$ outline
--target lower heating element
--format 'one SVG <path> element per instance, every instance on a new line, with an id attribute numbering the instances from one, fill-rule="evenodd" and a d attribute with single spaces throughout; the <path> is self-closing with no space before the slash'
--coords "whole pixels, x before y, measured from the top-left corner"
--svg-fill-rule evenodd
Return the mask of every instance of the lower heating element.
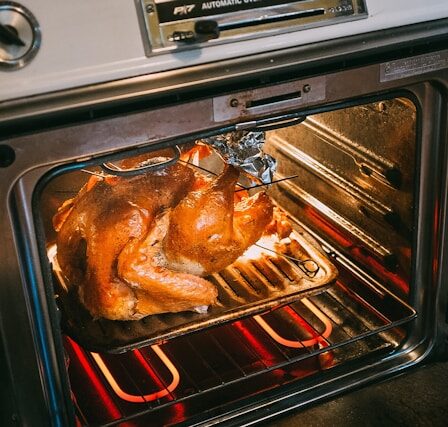
<path id="1" fill-rule="evenodd" d="M 205 398 L 211 414 L 228 404 L 316 374 L 347 362 L 369 356 L 386 354 L 397 348 L 405 336 L 405 324 L 415 316 L 411 309 L 400 301 L 363 282 L 341 264 L 339 280 L 334 286 L 321 293 L 264 314 L 258 315 L 184 337 L 180 337 L 159 345 L 153 345 L 121 354 L 94 353 L 85 350 L 70 338 L 66 339 L 65 346 L 69 359 L 68 369 L 77 416 L 80 424 L 123 425 L 133 426 L 148 425 L 155 416 L 158 424 L 169 425 L 179 423 L 203 412 Z"/>

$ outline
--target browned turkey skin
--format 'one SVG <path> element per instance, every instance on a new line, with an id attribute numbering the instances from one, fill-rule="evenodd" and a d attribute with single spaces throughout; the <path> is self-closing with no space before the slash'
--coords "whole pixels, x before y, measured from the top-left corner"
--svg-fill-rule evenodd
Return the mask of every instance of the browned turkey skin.
<path id="1" fill-rule="evenodd" d="M 77 288 L 80 300 L 93 316 L 117 320 L 133 320 L 152 314 L 193 310 L 214 304 L 217 298 L 217 291 L 213 284 L 201 277 L 220 270 L 234 261 L 261 236 L 265 227 L 272 220 L 272 204 L 264 192 L 245 199 L 235 205 L 233 195 L 239 173 L 232 167 L 226 167 L 221 175 L 209 181 L 198 178 L 190 167 L 178 163 L 163 170 L 129 178 L 93 179 L 83 187 L 75 198 L 63 204 L 53 219 L 57 232 L 57 260 L 70 285 Z"/>

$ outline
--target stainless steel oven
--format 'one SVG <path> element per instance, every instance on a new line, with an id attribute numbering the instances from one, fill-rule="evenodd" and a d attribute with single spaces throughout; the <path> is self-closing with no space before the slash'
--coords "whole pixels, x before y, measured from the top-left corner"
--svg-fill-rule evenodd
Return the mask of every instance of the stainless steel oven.
<path id="1" fill-rule="evenodd" d="M 29 59 L 0 71 L 0 193 L 1 207 L 0 320 L 1 325 L 2 425 L 251 425 L 364 384 L 380 381 L 413 366 L 446 356 L 447 317 L 446 249 L 447 171 L 448 22 L 445 18 L 305 43 L 292 42 L 278 50 L 259 47 L 263 40 L 313 35 L 330 25 L 373 25 L 375 5 L 368 2 L 306 2 L 265 4 L 267 12 L 242 1 L 242 8 L 213 14 L 210 8 L 238 7 L 237 2 L 181 3 L 144 1 L 133 5 L 140 47 L 152 69 L 133 67 L 133 74 L 119 75 L 119 60 L 113 73 L 98 65 L 73 77 L 59 68 L 52 83 L 50 69 L 33 74 L 40 67 L 39 54 L 47 58 L 44 18 L 37 10 L 15 9 L 35 31 L 22 34 L 3 21 L 0 3 L 3 51 L 12 55 L 19 38 L 32 53 Z M 126 276 L 132 297 L 141 298 L 131 310 L 136 319 L 115 320 L 102 310 L 104 291 L 97 292 L 94 303 L 87 303 L 88 285 L 102 282 L 91 272 L 99 265 L 107 265 L 110 283 L 122 274 L 122 252 L 107 262 L 111 247 L 123 232 L 126 223 L 112 219 L 122 208 L 133 209 L 145 198 L 145 217 L 159 197 L 174 197 L 173 180 L 177 173 L 195 177 L 195 184 L 179 181 L 177 202 L 160 202 L 151 220 L 158 231 L 168 210 L 171 223 L 181 201 L 223 180 L 229 147 L 240 148 L 248 139 L 263 147 L 250 166 L 256 165 L 262 155 L 277 162 L 269 178 L 255 180 L 239 169 L 238 178 L 224 188 L 231 197 L 215 211 L 234 214 L 234 230 L 244 203 L 268 197 L 270 209 L 250 210 L 237 233 L 256 236 L 226 264 L 201 275 L 218 294 L 208 308 L 192 306 L 185 310 L 148 308 L 157 298 L 152 280 L 145 293 Z M 67 268 L 62 254 L 65 241 L 58 223 L 73 222 L 73 240 L 89 212 L 96 212 L 91 227 L 76 244 Z M 141 245 L 135 254 L 120 246 L 146 275 L 148 250 L 159 243 L 142 219 L 143 234 L 125 233 Z M 202 211 L 197 207 L 186 222 L 180 252 L 197 238 L 193 223 Z M 186 278 L 176 271 L 174 282 L 162 292 L 170 291 Z M 247 20 L 248 9 L 260 15 L 257 25 Z M 244 43 L 255 43 L 260 51 L 244 52 Z M 142 160 L 148 171 L 129 174 Z M 221 49 L 228 49 L 221 59 L 212 56 Z M 200 6 L 207 12 L 189 17 Z M 200 62 L 201 51 L 210 58 Z M 165 62 L 167 71 L 156 68 Z M 241 54 L 229 52 L 239 46 Z"/>

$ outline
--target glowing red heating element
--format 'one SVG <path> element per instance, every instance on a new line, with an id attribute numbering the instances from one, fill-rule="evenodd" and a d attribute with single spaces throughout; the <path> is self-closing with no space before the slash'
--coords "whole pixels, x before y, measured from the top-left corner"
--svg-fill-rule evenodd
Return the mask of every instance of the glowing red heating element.
<path id="1" fill-rule="evenodd" d="M 305 320 L 298 315 L 295 311 L 288 307 L 284 308 L 305 330 L 313 335 L 313 338 L 306 340 L 290 340 L 283 337 L 279 334 L 259 315 L 253 317 L 256 322 L 268 333 L 268 335 L 278 343 L 285 346 L 295 348 L 310 347 L 316 345 L 327 348 L 328 344 L 325 340 L 332 334 L 332 324 L 329 318 L 310 301 L 305 298 L 300 301 L 324 324 L 325 328 L 323 332 L 319 334 L 316 333 Z"/>
<path id="2" fill-rule="evenodd" d="M 163 385 L 149 364 L 139 350 L 134 350 L 133 353 L 138 361 L 139 361 L 151 377 L 157 383 L 162 387 L 159 391 L 143 395 L 136 395 L 125 392 L 118 383 L 109 369 L 104 362 L 100 354 L 96 353 L 90 353 L 104 376 L 118 397 L 126 401 L 134 403 L 141 403 L 153 401 L 169 395 L 178 386 L 180 379 L 179 373 L 177 369 L 168 357 L 158 345 L 152 345 L 151 348 L 157 355 L 172 375 L 172 381 L 167 387 L 163 387 Z"/>
<path id="3" fill-rule="evenodd" d="M 291 307 L 287 306 L 283 308 L 302 328 L 312 336 L 312 338 L 304 340 L 291 340 L 283 337 L 279 334 L 260 316 L 254 316 L 254 319 L 271 338 L 278 343 L 284 346 L 297 349 L 316 346 L 320 349 L 330 346 L 326 339 L 332 334 L 333 327 L 330 319 L 314 304 L 306 298 L 300 300 L 319 320 L 324 326 L 323 332 L 319 333 L 304 319 L 295 312 Z M 332 351 L 327 351 L 317 355 L 322 368 L 328 367 L 332 366 L 334 357 Z"/>
<path id="4" fill-rule="evenodd" d="M 121 413 L 119 409 L 115 404 L 111 398 L 107 389 L 102 383 L 100 378 L 97 374 L 92 368 L 91 363 L 86 356 L 84 352 L 81 348 L 76 342 L 69 338 L 68 337 L 66 341 L 68 345 L 70 345 L 73 351 L 83 368 L 91 382 L 91 384 L 96 391 L 97 394 L 103 403 L 103 407 L 107 409 L 107 411 L 112 418 L 115 419 L 121 418 Z"/>
<path id="5" fill-rule="evenodd" d="M 136 359 L 144 368 L 155 384 L 161 387 L 159 391 L 144 395 L 131 394 L 123 390 L 112 373 L 107 366 L 100 354 L 96 353 L 90 353 L 107 381 L 117 396 L 126 401 L 134 403 L 142 403 L 156 400 L 170 395 L 171 392 L 175 390 L 180 381 L 179 372 L 172 362 L 158 345 L 154 345 L 150 347 L 157 355 L 172 375 L 172 381 L 166 388 L 138 349 L 132 352 Z M 288 307 L 283 308 L 300 326 L 313 337 L 306 340 L 290 340 L 283 337 L 276 331 L 259 315 L 252 317 L 268 335 L 276 342 L 284 346 L 295 348 L 311 347 L 316 345 L 320 348 L 324 348 L 328 346 L 326 339 L 331 335 L 332 329 L 332 325 L 330 319 L 310 301 L 307 298 L 300 301 L 324 324 L 324 332 L 318 333 L 300 316 L 295 311 Z"/>

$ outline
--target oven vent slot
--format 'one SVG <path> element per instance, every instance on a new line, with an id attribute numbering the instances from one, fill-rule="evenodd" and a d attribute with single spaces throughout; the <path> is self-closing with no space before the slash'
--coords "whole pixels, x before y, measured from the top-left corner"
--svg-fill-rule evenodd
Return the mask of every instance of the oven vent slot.
<path id="1" fill-rule="evenodd" d="M 276 104 L 283 101 L 295 100 L 299 100 L 301 97 L 301 90 L 291 93 L 282 94 L 270 97 L 259 99 L 246 101 L 245 106 L 248 109 L 257 107 L 262 106 L 266 106 L 272 104 Z"/>
<path id="2" fill-rule="evenodd" d="M 326 80 L 325 76 L 319 76 L 300 81 L 284 83 L 269 87 L 259 88 L 248 91 L 233 93 L 222 96 L 215 97 L 213 100 L 213 113 L 215 122 L 222 122 L 236 119 L 245 120 L 252 116 L 264 114 L 265 115 L 271 115 L 285 111 L 284 115 L 293 114 L 288 109 L 306 106 L 325 99 L 326 97 Z"/>

